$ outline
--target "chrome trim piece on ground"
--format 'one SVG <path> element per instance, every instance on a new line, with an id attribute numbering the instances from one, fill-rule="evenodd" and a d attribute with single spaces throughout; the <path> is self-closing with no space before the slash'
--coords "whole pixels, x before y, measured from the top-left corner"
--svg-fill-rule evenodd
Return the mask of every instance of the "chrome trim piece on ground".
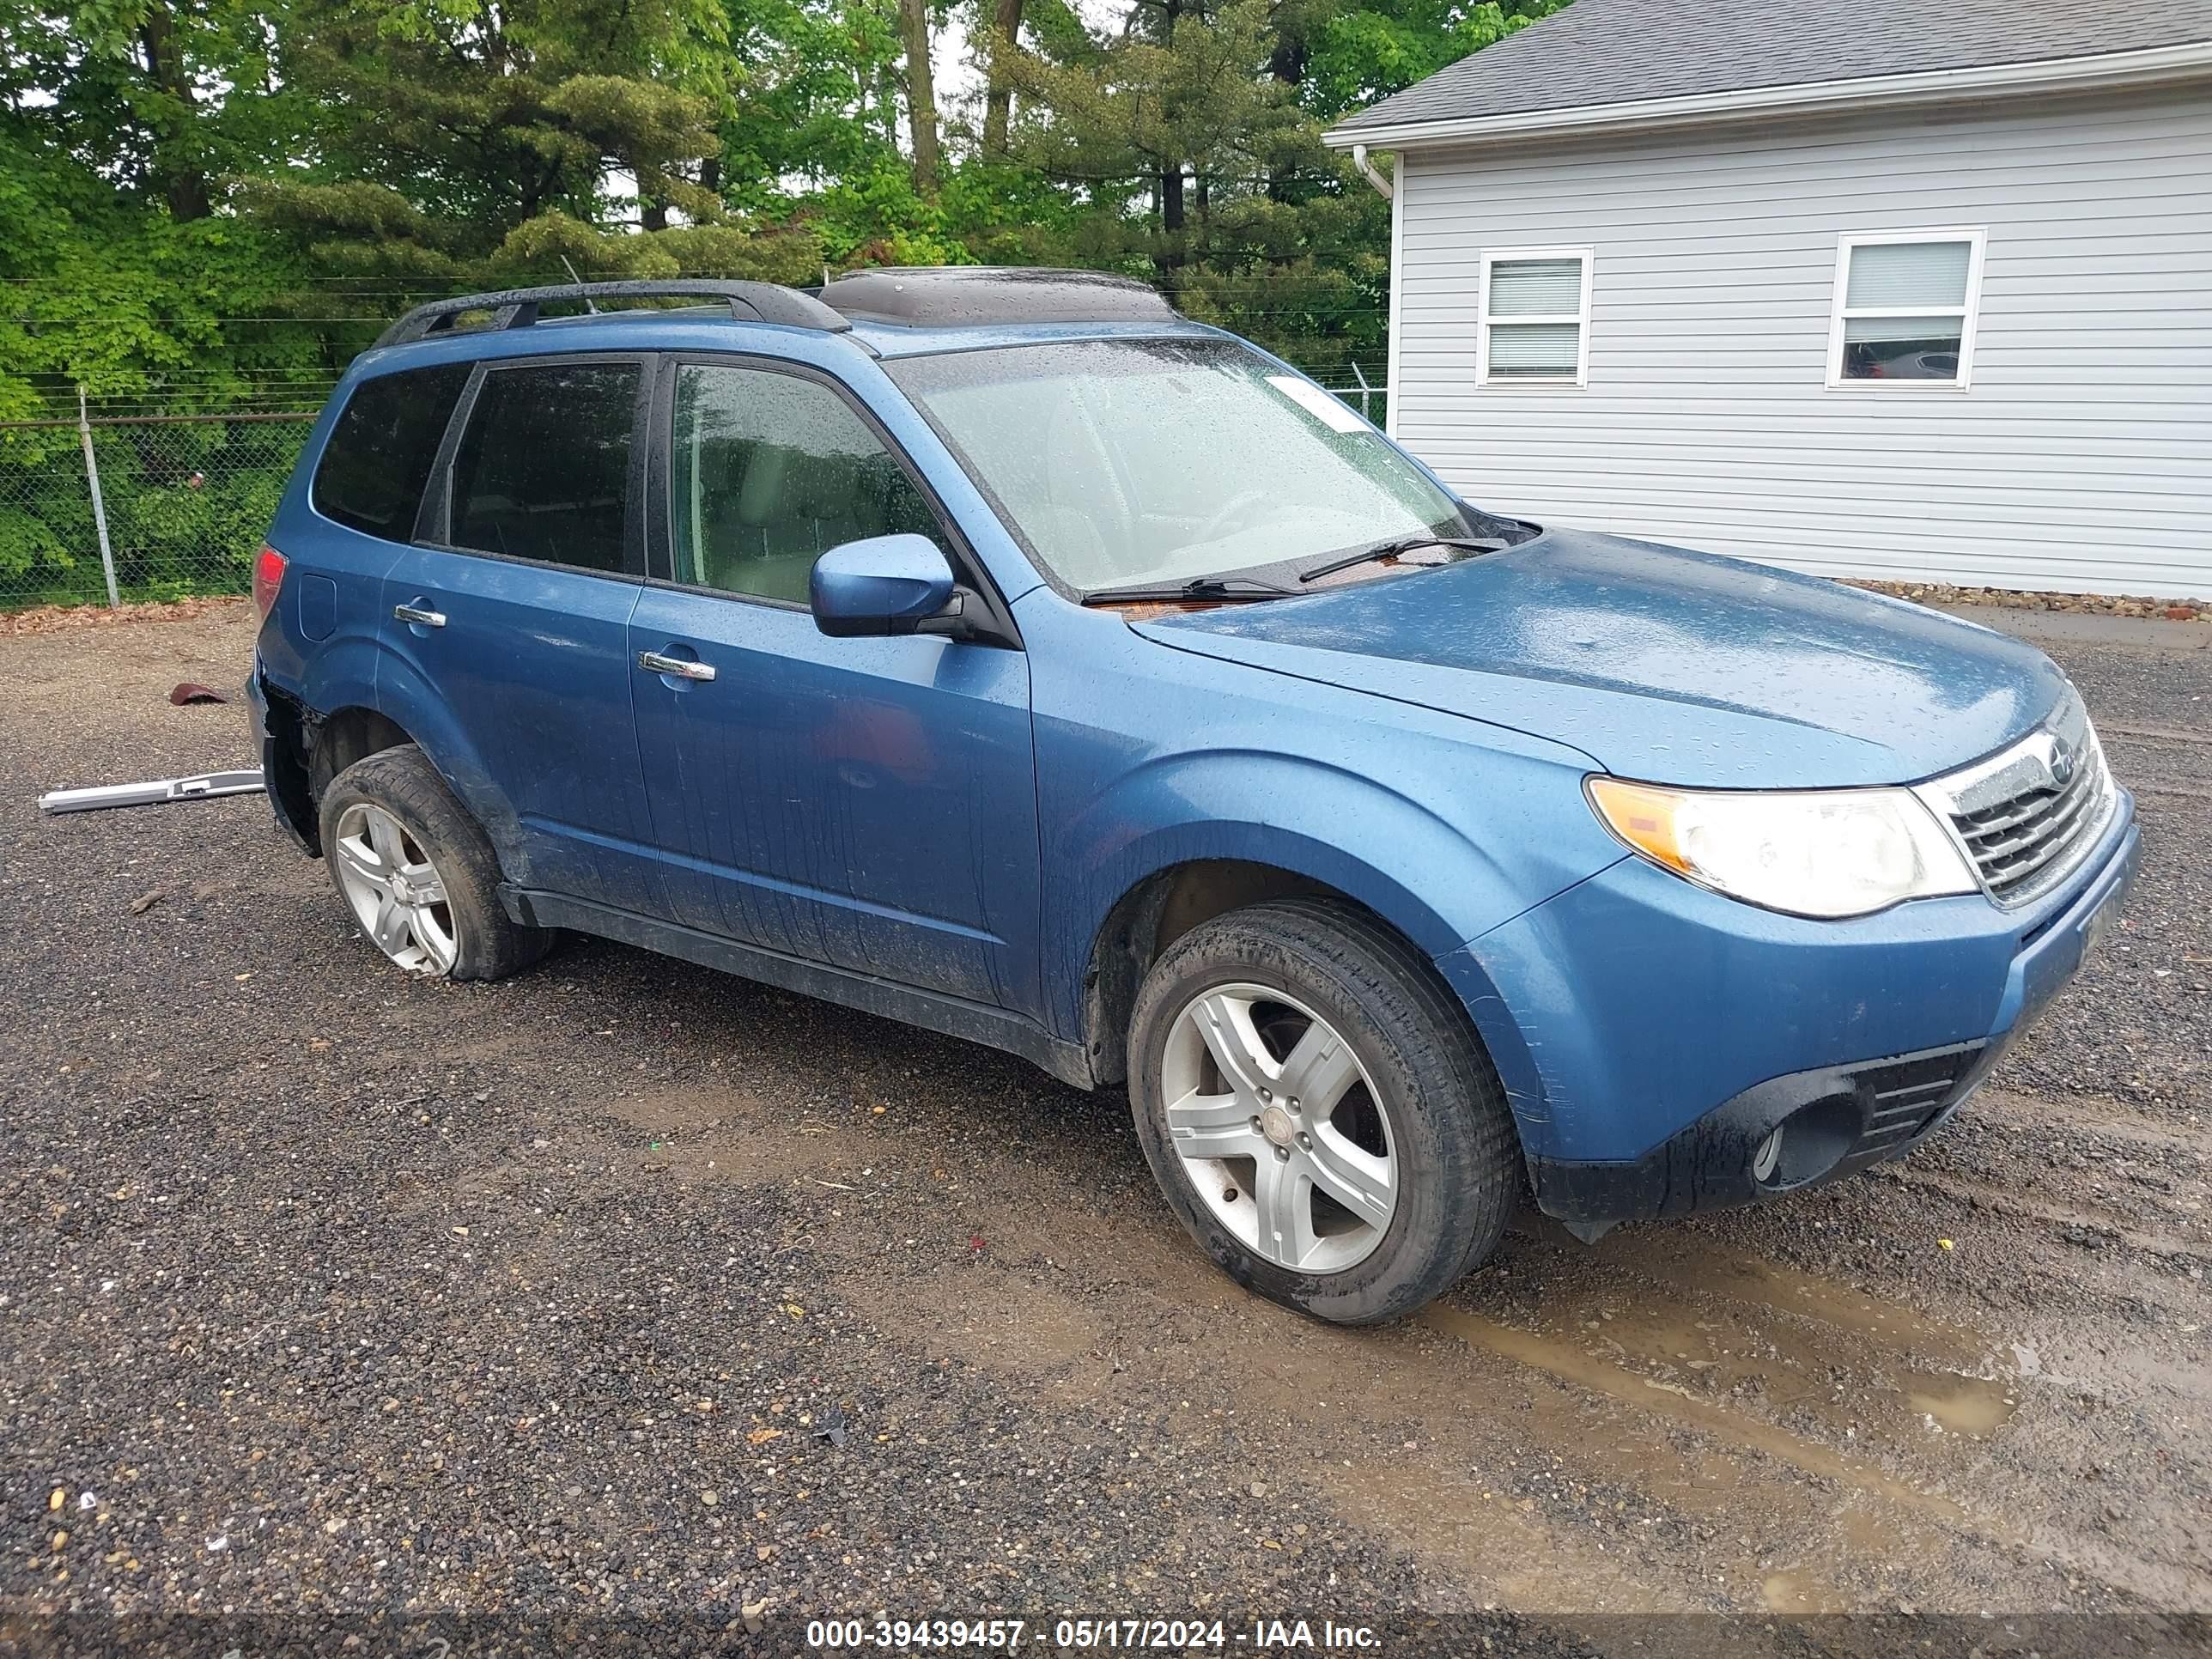
<path id="1" fill-rule="evenodd" d="M 225 797 L 261 792 L 265 786 L 262 769 L 254 768 L 142 782 L 53 790 L 39 797 L 38 805 L 42 813 L 58 814 Z"/>

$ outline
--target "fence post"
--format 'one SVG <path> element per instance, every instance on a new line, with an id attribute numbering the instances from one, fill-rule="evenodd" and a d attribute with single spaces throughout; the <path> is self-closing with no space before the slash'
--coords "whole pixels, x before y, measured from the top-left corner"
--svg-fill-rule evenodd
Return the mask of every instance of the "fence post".
<path id="1" fill-rule="evenodd" d="M 78 427 L 110 609 L 119 609 L 120 604 L 117 578 L 83 386 L 78 385 L 79 416 Z"/>
<path id="2" fill-rule="evenodd" d="M 1364 420 L 1372 420 L 1370 412 L 1370 386 L 1355 360 L 1351 366 L 1359 388 L 1361 413 Z"/>

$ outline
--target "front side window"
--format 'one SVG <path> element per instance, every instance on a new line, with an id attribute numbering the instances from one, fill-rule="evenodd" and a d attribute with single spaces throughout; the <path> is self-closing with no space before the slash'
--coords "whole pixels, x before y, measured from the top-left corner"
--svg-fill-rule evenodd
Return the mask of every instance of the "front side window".
<path id="1" fill-rule="evenodd" d="M 927 416 L 1036 557 L 1066 586 L 1085 591 L 1188 582 L 1229 572 L 1297 566 L 1395 538 L 1473 533 L 1457 502 L 1388 440 L 1321 389 L 1234 343 L 1182 339 L 1121 339 L 1043 343 L 895 360 L 884 368 Z"/>
<path id="2" fill-rule="evenodd" d="M 413 538 L 417 512 L 455 403 L 469 380 L 471 365 L 458 363 L 392 374 L 364 381 L 355 389 L 327 443 L 311 487 L 313 504 L 324 516 L 353 529 L 390 541 L 406 542 Z"/>
<path id="3" fill-rule="evenodd" d="M 635 363 L 555 363 L 494 368 L 483 381 L 453 465 L 450 541 L 454 546 L 541 562 L 616 574 L 626 569 L 631 453 L 641 370 Z"/>
<path id="4" fill-rule="evenodd" d="M 935 515 L 906 471 L 843 398 L 819 382 L 769 370 L 696 365 L 678 370 L 670 483 L 676 580 L 734 594 L 805 605 L 812 567 L 821 554 L 846 541 L 908 532 L 942 540 Z"/>
<path id="5" fill-rule="evenodd" d="M 1582 385 L 1586 381 L 1592 258 L 1589 249 L 1536 249 L 1486 252 L 1482 263 L 1478 379 L 1483 384 L 1520 383 Z"/>
<path id="6" fill-rule="evenodd" d="M 1982 231 L 1847 234 L 1840 240 L 1828 373 L 1830 386 L 1898 384 L 1963 387 L 1968 380 L 1984 241 Z"/>

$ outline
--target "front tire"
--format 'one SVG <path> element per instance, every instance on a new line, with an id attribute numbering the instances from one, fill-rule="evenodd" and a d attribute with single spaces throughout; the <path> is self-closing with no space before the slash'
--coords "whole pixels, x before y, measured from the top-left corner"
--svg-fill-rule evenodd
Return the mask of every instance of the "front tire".
<path id="1" fill-rule="evenodd" d="M 1522 1181 L 1516 1133 L 1497 1076 L 1462 1013 L 1422 957 L 1365 913 L 1342 902 L 1301 899 L 1271 902 L 1212 919 L 1175 941 L 1148 972 L 1137 1000 L 1130 1034 L 1130 1094 L 1138 1135 L 1164 1194 L 1195 1241 L 1234 1279 L 1268 1297 L 1332 1322 L 1364 1325 L 1404 1316 L 1439 1294 L 1495 1249 Z"/>
<path id="2" fill-rule="evenodd" d="M 417 746 L 411 744 L 377 751 L 343 770 L 326 787 L 319 808 L 320 838 L 336 889 L 365 937 L 392 963 L 412 973 L 463 980 L 493 980 L 514 973 L 542 958 L 553 942 L 551 931 L 522 926 L 508 918 L 499 901 L 500 867 L 488 839 Z"/>

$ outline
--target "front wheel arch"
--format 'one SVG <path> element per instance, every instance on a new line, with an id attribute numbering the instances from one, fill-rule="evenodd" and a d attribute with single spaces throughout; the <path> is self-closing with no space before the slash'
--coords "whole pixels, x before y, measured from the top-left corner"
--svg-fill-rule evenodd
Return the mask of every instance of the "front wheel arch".
<path id="1" fill-rule="evenodd" d="M 1526 1098 L 1533 1069 L 1508 1016 L 1502 1030 L 1469 1015 L 1449 981 L 1436 970 L 1431 953 L 1414 931 L 1345 887 L 1286 865 L 1237 858 L 1192 858 L 1162 866 L 1130 884 L 1109 908 L 1093 933 L 1082 981 L 1082 1039 L 1094 1082 L 1107 1086 L 1126 1081 L 1128 1028 L 1139 988 L 1154 961 L 1192 928 L 1228 912 L 1276 900 L 1311 899 L 1336 905 L 1373 923 L 1431 965 L 1425 969 L 1458 1005 L 1470 1039 L 1483 1047 L 1506 1080 L 1510 1098 Z M 1502 1017 L 1504 1004 L 1492 994 L 1488 1003 Z M 1425 912 L 1419 920 L 1432 924 L 1435 919 Z"/>
<path id="2" fill-rule="evenodd" d="M 1130 1019 L 1143 977 L 1163 952 L 1192 928 L 1222 914 L 1273 899 L 1307 897 L 1327 899 L 1365 910 L 1357 899 L 1328 883 L 1279 866 L 1239 859 L 1192 859 L 1164 867 L 1133 884 L 1112 905 L 1095 933 L 1084 976 L 1084 1043 L 1093 1077 L 1101 1085 L 1124 1082 L 1127 1074 L 1127 1048 Z"/>

